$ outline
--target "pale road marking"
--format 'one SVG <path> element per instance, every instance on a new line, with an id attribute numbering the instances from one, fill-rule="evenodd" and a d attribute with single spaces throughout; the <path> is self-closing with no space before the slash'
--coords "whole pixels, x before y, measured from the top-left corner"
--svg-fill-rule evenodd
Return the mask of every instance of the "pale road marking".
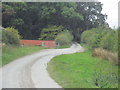
<path id="1" fill-rule="evenodd" d="M 0 80 L 2 80 L 2 82 L 0 82 L 0 88 L 63 88 L 55 82 L 49 75 L 49 74 L 46 69 L 47 67 L 47 63 L 54 57 L 58 55 L 65 54 L 67 54 L 79 52 L 83 52 L 85 50 L 78 44 L 74 44 L 70 47 L 72 48 L 60 49 L 48 49 L 42 50 L 39 52 L 31 55 L 25 56 L 10 63 L 1 68 L 0 69 Z"/>

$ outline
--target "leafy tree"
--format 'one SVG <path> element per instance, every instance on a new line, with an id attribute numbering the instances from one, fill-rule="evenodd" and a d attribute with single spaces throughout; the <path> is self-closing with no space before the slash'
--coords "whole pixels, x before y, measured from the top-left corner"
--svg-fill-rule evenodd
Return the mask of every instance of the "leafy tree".
<path id="1" fill-rule="evenodd" d="M 48 28 L 46 28 L 42 29 L 42 30 L 39 40 L 54 40 L 56 38 L 57 34 L 61 32 L 62 30 L 63 32 L 63 26 L 57 26 L 59 27 L 50 25 L 49 24 Z"/>

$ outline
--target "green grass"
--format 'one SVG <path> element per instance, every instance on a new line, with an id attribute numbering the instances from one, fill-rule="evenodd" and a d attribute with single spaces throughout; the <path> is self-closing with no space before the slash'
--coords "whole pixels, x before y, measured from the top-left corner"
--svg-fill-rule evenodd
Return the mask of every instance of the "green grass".
<path id="1" fill-rule="evenodd" d="M 71 46 L 71 44 L 67 44 L 69 45 L 65 45 L 58 47 L 60 48 L 56 47 L 55 49 L 59 49 L 70 48 Z"/>
<path id="2" fill-rule="evenodd" d="M 87 51 L 79 53 L 64 55 L 57 56 L 52 59 L 48 64 L 48 65 L 47 69 L 51 77 L 60 85 L 64 88 L 112 88 L 110 87 L 114 88 L 118 87 L 118 83 L 116 78 L 118 74 L 118 70 L 117 66 L 115 66 L 107 61 L 92 57 L 92 52 L 88 50 Z M 99 85 L 96 85 L 97 84 Z"/>
<path id="3" fill-rule="evenodd" d="M 24 48 L 20 47 L 7 46 L 3 46 L 5 47 L 2 47 L 2 66 L 3 66 L 9 63 L 14 60 L 23 56 L 37 52 L 43 49 L 46 49 L 44 47 L 34 46 L 22 47 Z"/>

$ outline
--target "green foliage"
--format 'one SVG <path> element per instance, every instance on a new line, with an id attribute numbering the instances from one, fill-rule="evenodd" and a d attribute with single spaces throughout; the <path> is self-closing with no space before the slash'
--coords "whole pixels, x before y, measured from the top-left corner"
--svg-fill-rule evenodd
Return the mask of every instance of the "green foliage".
<path id="1" fill-rule="evenodd" d="M 42 5 L 41 9 L 42 9 L 39 14 L 40 14 L 41 18 L 45 18 L 45 17 L 49 18 L 50 14 L 52 14 L 56 13 L 56 9 L 55 8 L 51 6 L 52 7 L 49 7 L 50 3 L 47 4 L 49 5 Z"/>
<path id="2" fill-rule="evenodd" d="M 18 27 L 24 23 L 22 22 L 24 22 L 22 17 L 20 17 L 23 12 L 27 10 L 26 7 L 26 3 L 22 2 L 21 3 L 15 2 L 10 3 L 12 2 L 8 3 L 2 3 L 2 17 L 3 15 L 2 19 L 3 19 L 2 23 L 5 28 L 8 27 L 17 27 L 18 30 L 20 28 Z"/>
<path id="3" fill-rule="evenodd" d="M 6 44 L 19 45 L 20 37 L 20 36 L 17 30 L 13 28 L 7 27 L 9 28 L 7 28 L 4 30 L 2 30 L 2 42 Z"/>
<path id="4" fill-rule="evenodd" d="M 80 14 L 76 12 L 75 13 L 75 9 L 71 7 L 70 8 L 68 7 L 63 7 L 63 10 L 61 14 L 66 18 L 70 18 L 70 19 L 74 17 L 75 18 L 77 18 L 83 20 L 83 16 Z"/>
<path id="5" fill-rule="evenodd" d="M 3 13 L 1 14 L 5 15 L 2 17 L 6 16 L 4 17 L 8 18 L 6 17 L 10 18 L 8 16 L 14 15 L 15 14 L 14 9 L 10 6 L 6 4 L 2 4 L 2 11 Z"/>
<path id="6" fill-rule="evenodd" d="M 25 24 L 24 23 L 24 21 L 20 18 L 16 18 L 18 19 L 12 19 L 10 24 L 14 26 L 17 26 Z"/>
<path id="7" fill-rule="evenodd" d="M 67 30 L 64 31 L 58 34 L 55 40 L 56 43 L 59 43 L 60 46 L 67 45 L 72 43 L 73 37 L 71 33 Z"/>
<path id="8" fill-rule="evenodd" d="M 115 31 L 107 28 L 99 27 L 98 28 L 94 28 L 90 30 L 88 30 L 82 33 L 81 38 L 81 42 L 91 46 L 92 48 L 96 48 L 100 47 L 107 50 L 114 52 L 117 52 L 118 48 L 118 43 L 117 45 L 118 41 L 118 31 Z"/>
<path id="9" fill-rule="evenodd" d="M 117 51 L 118 50 L 117 46 L 118 48 L 117 42 L 118 44 L 118 39 L 117 30 L 116 32 L 114 31 L 110 31 L 110 32 L 103 36 L 100 43 L 100 46 L 105 49 L 111 51 Z"/>
<path id="10" fill-rule="evenodd" d="M 87 44 L 89 44 L 88 40 L 89 42 L 90 40 L 89 41 L 90 38 L 89 37 L 94 33 L 89 30 L 87 30 L 83 32 L 81 36 L 81 42 Z"/>
<path id="11" fill-rule="evenodd" d="M 42 29 L 42 32 L 41 32 L 39 40 L 54 40 L 56 38 L 57 34 L 61 32 L 62 30 L 63 32 L 63 26 L 60 26 L 56 27 L 58 26 L 49 25 L 48 28 L 46 28 Z"/>
<path id="12" fill-rule="evenodd" d="M 42 31 L 46 26 L 51 25 L 59 26 L 61 25 L 69 30 L 73 34 L 75 42 L 76 41 L 80 41 L 80 37 L 82 32 L 87 29 L 92 29 L 90 28 L 97 27 L 100 23 L 104 24 L 106 17 L 106 16 L 101 13 L 102 9 L 102 4 L 99 2 L 60 2 L 62 3 L 56 2 L 31 2 L 3 2 L 2 5 L 2 16 L 3 16 L 2 20 L 2 24 L 4 28 L 9 27 L 13 27 L 17 29 L 22 37 L 24 38 L 22 39 L 38 39 L 38 38 L 42 39 L 44 38 L 40 38 L 40 34 L 44 33 Z M 46 34 L 42 36 L 46 36 Z M 53 39 L 52 37 L 49 39 Z"/>

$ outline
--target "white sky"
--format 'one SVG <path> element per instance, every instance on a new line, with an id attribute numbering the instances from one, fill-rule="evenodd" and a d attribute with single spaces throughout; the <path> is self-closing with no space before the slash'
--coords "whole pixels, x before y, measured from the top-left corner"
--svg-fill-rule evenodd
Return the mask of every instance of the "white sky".
<path id="1" fill-rule="evenodd" d="M 108 15 L 108 17 L 106 21 L 112 29 L 113 27 L 114 29 L 114 25 L 116 29 L 118 26 L 118 3 L 120 0 L 97 0 L 99 1 L 103 4 L 103 8 L 102 13 Z"/>

